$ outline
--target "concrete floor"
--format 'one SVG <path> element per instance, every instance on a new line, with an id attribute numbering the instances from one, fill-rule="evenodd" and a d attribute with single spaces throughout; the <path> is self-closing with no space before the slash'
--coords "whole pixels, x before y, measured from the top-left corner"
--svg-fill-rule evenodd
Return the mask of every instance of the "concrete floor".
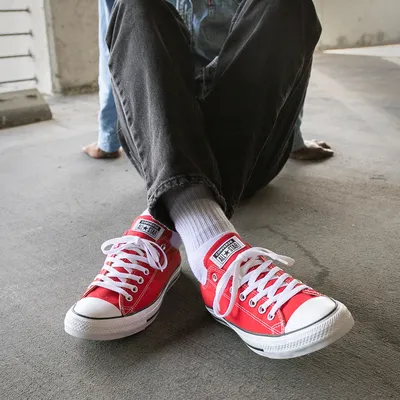
<path id="1" fill-rule="evenodd" d="M 198 288 L 185 261 L 185 273 L 169 294 L 155 323 L 144 332 L 133 337 L 113 342 L 85 342 L 70 337 L 63 332 L 63 316 L 98 271 L 104 260 L 99 248 L 104 240 L 120 235 L 133 218 L 146 207 L 143 183 L 125 158 L 117 161 L 93 161 L 80 152 L 81 147 L 96 138 L 96 96 L 71 97 L 52 100 L 53 121 L 0 131 L 0 238 L 2 246 L 0 277 L 2 283 L 0 315 L 0 397 L 5 400 L 46 399 L 200 399 L 337 400 L 400 399 L 400 307 L 398 283 L 400 278 L 400 66 L 379 58 L 336 55 L 317 55 L 303 124 L 305 137 L 327 140 L 337 152 L 332 160 L 316 164 L 289 162 L 279 177 L 267 188 L 237 211 L 233 222 L 249 242 L 294 257 L 297 262 L 291 270 L 298 277 L 318 289 L 343 301 L 354 314 L 356 325 L 351 333 L 327 349 L 302 358 L 283 361 L 265 359 L 254 354 L 230 331 L 212 320 L 203 307 Z"/>

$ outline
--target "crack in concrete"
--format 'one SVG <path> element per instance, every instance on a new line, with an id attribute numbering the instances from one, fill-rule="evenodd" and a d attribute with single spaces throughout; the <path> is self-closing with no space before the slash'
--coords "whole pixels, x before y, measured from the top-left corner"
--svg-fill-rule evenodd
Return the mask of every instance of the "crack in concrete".
<path id="1" fill-rule="evenodd" d="M 276 230 L 268 225 L 263 226 L 272 233 L 277 235 L 286 241 L 295 244 L 305 255 L 309 259 L 313 265 L 319 269 L 319 271 L 314 279 L 314 286 L 321 286 L 325 284 L 326 280 L 329 276 L 330 272 L 329 268 L 323 265 L 312 252 L 299 243 L 297 240 L 291 239 L 285 234 Z"/>

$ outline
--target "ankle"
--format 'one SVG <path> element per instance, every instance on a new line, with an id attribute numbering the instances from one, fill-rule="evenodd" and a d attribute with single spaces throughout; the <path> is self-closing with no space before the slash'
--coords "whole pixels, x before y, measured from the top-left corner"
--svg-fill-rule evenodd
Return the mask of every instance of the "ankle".
<path id="1" fill-rule="evenodd" d="M 218 238 L 227 232 L 235 232 L 234 227 L 229 221 L 218 203 L 216 202 L 210 189 L 202 184 L 185 188 L 171 190 L 165 197 L 165 203 L 172 219 L 185 247 L 189 263 L 197 279 L 203 281 L 203 270 L 202 260 L 207 251 Z"/>

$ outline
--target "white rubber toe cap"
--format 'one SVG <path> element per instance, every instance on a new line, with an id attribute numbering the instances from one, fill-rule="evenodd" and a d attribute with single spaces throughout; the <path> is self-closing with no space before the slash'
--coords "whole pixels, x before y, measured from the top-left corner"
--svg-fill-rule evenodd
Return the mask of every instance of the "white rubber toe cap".
<path id="1" fill-rule="evenodd" d="M 74 307 L 74 311 L 82 316 L 90 318 L 109 318 L 118 317 L 122 315 L 120 311 L 117 307 L 110 303 L 104 300 L 98 298 L 92 297 L 87 297 L 78 301 Z"/>
<path id="2" fill-rule="evenodd" d="M 289 333 L 299 329 L 301 329 L 314 323 L 322 319 L 331 313 L 336 307 L 336 303 L 328 297 L 324 296 L 320 296 L 318 297 L 314 297 L 300 305 L 297 309 L 292 315 L 287 323 L 285 330 L 285 333 Z"/>

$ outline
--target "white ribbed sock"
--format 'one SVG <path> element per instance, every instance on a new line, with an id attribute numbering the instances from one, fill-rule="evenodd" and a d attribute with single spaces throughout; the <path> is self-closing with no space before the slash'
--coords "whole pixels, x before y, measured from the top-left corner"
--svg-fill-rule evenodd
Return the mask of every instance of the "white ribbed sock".
<path id="1" fill-rule="evenodd" d="M 182 239 L 188 258 L 189 263 L 196 278 L 202 282 L 204 282 L 206 272 L 203 263 L 204 256 L 217 239 L 227 232 L 236 232 L 234 228 L 219 205 L 215 200 L 213 195 L 210 189 L 203 185 L 195 185 L 181 189 L 174 189 L 166 194 L 164 200 L 177 231 Z"/>

